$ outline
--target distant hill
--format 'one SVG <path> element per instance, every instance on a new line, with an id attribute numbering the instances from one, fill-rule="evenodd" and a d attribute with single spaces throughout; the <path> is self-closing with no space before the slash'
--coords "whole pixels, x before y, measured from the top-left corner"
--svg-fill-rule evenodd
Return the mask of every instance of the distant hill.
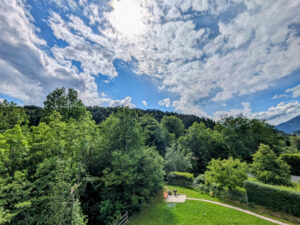
<path id="1" fill-rule="evenodd" d="M 277 129 L 284 132 L 292 134 L 293 133 L 299 133 L 300 129 L 300 115 L 286 122 L 280 124 L 276 126 Z"/>

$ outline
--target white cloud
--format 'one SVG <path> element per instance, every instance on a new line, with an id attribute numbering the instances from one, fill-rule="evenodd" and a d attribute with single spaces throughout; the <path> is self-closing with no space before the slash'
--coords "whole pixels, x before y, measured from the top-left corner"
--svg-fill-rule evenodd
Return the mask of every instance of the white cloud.
<path id="1" fill-rule="evenodd" d="M 289 97 L 289 95 L 282 94 L 280 95 L 275 94 L 272 98 L 273 99 L 277 99 L 282 98 Z"/>
<path id="2" fill-rule="evenodd" d="M 300 38 L 295 29 L 291 29 L 291 24 L 300 24 L 300 2 L 292 0 L 283 1 L 225 0 L 212 1 L 202 0 L 184 0 L 162 1 L 143 0 L 130 2 L 131 7 L 142 13 L 139 25 L 143 32 L 135 32 L 134 38 L 119 27 L 121 22 L 126 27 L 134 20 L 116 21 L 114 15 L 120 11 L 118 7 L 112 9 L 101 4 L 88 3 L 86 0 L 74 1 L 53 0 L 57 5 L 68 12 L 64 18 L 52 11 L 47 22 L 56 37 L 66 42 L 66 46 L 56 45 L 48 51 L 42 50 L 41 45 L 47 45 L 37 34 L 37 29 L 33 24 L 33 18 L 22 2 L 18 1 L 1 0 L 0 5 L 0 22 L 1 32 L 0 41 L 1 77 L 0 91 L 17 98 L 21 98 L 26 103 L 41 103 L 47 93 L 57 87 L 66 86 L 76 88 L 86 104 L 93 105 L 111 102 L 115 100 L 99 97 L 94 76 L 106 75 L 112 78 L 118 75 L 113 63 L 117 58 L 128 62 L 135 58 L 135 71 L 139 74 L 146 74 L 162 81 L 159 85 L 162 90 L 171 92 L 178 96 L 172 105 L 178 111 L 200 115 L 207 115 L 200 109 L 204 101 L 221 101 L 267 89 L 274 81 L 290 74 L 300 67 L 300 49 L 299 44 Z M 130 97 L 110 104 L 132 104 Z M 238 14 L 222 21 L 224 11 Z M 203 21 L 203 26 L 199 27 L 191 17 L 199 16 L 199 21 Z M 213 27 L 205 24 L 202 15 L 208 16 Z M 72 65 L 72 60 L 79 61 L 82 72 Z M 240 11 L 233 7 L 244 3 L 247 9 Z M 171 102 L 164 99 L 161 103 L 167 107 L 171 106 Z M 292 89 L 293 96 L 299 96 L 298 89 Z M 85 20 L 75 15 L 85 15 Z M 243 110 L 249 110 L 246 103 Z"/>
<path id="3" fill-rule="evenodd" d="M 215 120 L 219 120 L 223 118 L 224 117 L 232 116 L 234 117 L 239 115 L 242 114 L 247 117 L 251 117 L 251 107 L 249 102 L 242 102 L 243 109 L 232 109 L 229 111 L 218 111 L 214 113 L 213 112 L 213 117 Z"/>
<path id="4" fill-rule="evenodd" d="M 295 31 L 289 28 L 291 24 L 300 22 L 300 3 L 292 0 L 287 2 L 277 1 L 244 1 L 249 10 L 242 12 L 227 22 L 217 21 L 219 33 L 213 39 L 209 38 L 213 31 L 210 27 L 204 27 L 197 30 L 194 22 L 186 16 L 184 21 L 174 20 L 176 8 L 186 12 L 190 9 L 197 11 L 206 11 L 211 14 L 218 15 L 232 7 L 228 1 L 218 1 L 211 3 L 204 1 L 174 1 L 166 3 L 157 4 L 153 1 L 149 2 L 145 0 L 142 5 L 151 9 L 152 13 L 148 23 L 149 29 L 145 34 L 137 37 L 134 42 L 123 38 L 116 40 L 117 57 L 127 60 L 133 57 L 137 60 L 136 72 L 160 78 L 163 83 L 159 86 L 165 90 L 176 93 L 179 97 L 175 106 L 175 110 L 182 110 L 186 113 L 193 107 L 197 108 L 198 114 L 202 113 L 201 108 L 202 99 L 217 101 L 227 100 L 235 96 L 242 96 L 264 90 L 270 87 L 274 81 L 290 74 L 300 67 L 300 49 L 299 45 L 300 37 L 295 35 Z M 114 36 L 112 30 L 105 30 L 107 36 Z M 160 19 L 164 18 L 163 24 Z M 171 12 L 172 16 L 168 16 Z"/>
<path id="5" fill-rule="evenodd" d="M 293 102 L 289 102 L 289 103 L 282 102 L 277 105 L 277 106 L 268 108 L 268 111 L 255 113 L 252 116 L 252 118 L 264 119 L 268 122 L 274 125 L 278 125 L 279 124 L 287 121 L 299 115 L 300 113 L 300 103 L 297 101 Z"/>
<path id="6" fill-rule="evenodd" d="M 252 110 L 249 102 L 242 102 L 243 108 L 239 109 L 232 109 L 229 111 L 218 111 L 214 113 L 213 114 L 213 119 L 217 120 L 217 121 L 223 118 L 223 117 L 234 116 L 234 117 L 239 115 L 242 114 L 247 117 L 251 119 L 262 119 L 273 125 L 277 125 L 281 123 L 285 122 L 299 115 L 300 115 L 300 103 L 297 101 L 293 102 L 287 102 L 289 103 L 282 102 L 280 103 L 276 106 L 271 107 L 266 111 L 259 112 L 255 113 L 252 113 Z"/>
<path id="7" fill-rule="evenodd" d="M 131 108 L 135 108 L 136 106 L 132 103 L 131 102 L 132 98 L 131 100 L 131 97 L 127 97 L 129 96 L 125 97 L 124 99 L 118 100 L 112 100 L 109 105 L 111 107 L 123 106 Z"/>
<path id="8" fill-rule="evenodd" d="M 146 100 L 142 100 L 142 104 L 145 106 L 147 106 L 147 101 Z"/>
<path id="9" fill-rule="evenodd" d="M 17 1 L 5 0 L 0 2 L 0 25 L 1 29 L 0 42 L 0 65 L 1 70 L 0 77 L 1 81 L 0 86 L 0 92 L 4 93 L 13 97 L 23 100 L 25 104 L 36 104 L 41 105 L 47 94 L 56 88 L 64 86 L 67 87 L 72 87 L 78 90 L 80 98 L 87 104 L 95 104 L 99 102 L 97 90 L 97 86 L 94 81 L 94 79 L 89 73 L 78 73 L 77 69 L 72 66 L 70 62 L 56 60 L 48 55 L 46 50 L 41 50 L 41 46 L 45 46 L 46 42 L 38 37 L 37 30 L 32 23 L 33 19 L 22 1 Z M 67 37 L 68 33 L 66 31 L 63 35 Z"/>
<path id="10" fill-rule="evenodd" d="M 286 92 L 292 92 L 293 93 L 293 97 L 295 98 L 300 96 L 300 85 L 298 85 L 293 88 L 287 89 Z"/>
<path id="11" fill-rule="evenodd" d="M 158 104 L 161 106 L 167 107 L 167 108 L 171 106 L 171 102 L 170 98 L 166 98 L 164 99 L 159 101 Z"/>

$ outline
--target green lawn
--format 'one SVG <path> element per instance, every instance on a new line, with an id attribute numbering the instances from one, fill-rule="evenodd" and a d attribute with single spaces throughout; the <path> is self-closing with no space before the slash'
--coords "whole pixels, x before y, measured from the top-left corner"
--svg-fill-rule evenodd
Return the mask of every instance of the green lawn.
<path id="1" fill-rule="evenodd" d="M 129 218 L 129 225 L 198 225 L 202 224 L 209 225 L 217 225 L 215 224 L 224 225 L 228 224 L 233 225 L 235 224 L 240 225 L 245 224 L 249 225 L 253 224 L 257 225 L 264 224 L 274 224 L 269 222 L 247 214 L 235 210 L 220 206 L 209 203 L 197 201 L 188 200 L 184 203 L 166 203 L 161 199 L 161 195 L 158 195 L 153 202 L 146 207 L 138 214 L 134 216 Z M 211 199 L 211 197 L 207 195 L 188 189 L 184 188 L 176 187 L 179 193 L 186 193 L 189 197 Z M 170 189 L 174 187 L 169 187 Z"/>

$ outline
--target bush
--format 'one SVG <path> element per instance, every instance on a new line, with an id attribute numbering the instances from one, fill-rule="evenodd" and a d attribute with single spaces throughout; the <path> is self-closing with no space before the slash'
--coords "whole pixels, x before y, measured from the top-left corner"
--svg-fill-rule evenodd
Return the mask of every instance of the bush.
<path id="1" fill-rule="evenodd" d="M 260 144 L 258 151 L 253 155 L 252 173 L 258 180 L 264 183 L 276 185 L 284 185 L 288 186 L 291 185 L 290 176 L 290 168 L 288 164 L 284 161 L 276 156 L 275 154 L 268 145 Z"/>
<path id="2" fill-rule="evenodd" d="M 205 183 L 207 184 L 211 183 L 215 183 L 223 187 L 227 187 L 230 190 L 236 190 L 238 186 L 239 187 L 243 187 L 243 181 L 247 179 L 248 166 L 245 162 L 241 163 L 239 159 L 234 159 L 230 157 L 229 159 L 219 160 L 221 159 L 212 159 L 209 163 L 207 170 L 205 173 Z"/>
<path id="3" fill-rule="evenodd" d="M 300 175 L 300 155 L 299 153 L 297 154 L 283 154 L 279 157 L 283 160 L 291 167 L 291 174 L 298 175 Z"/>
<path id="4" fill-rule="evenodd" d="M 195 186 L 196 190 L 199 190 L 204 192 L 211 193 L 215 196 L 224 199 L 228 199 L 236 201 L 245 202 L 247 202 L 247 199 L 246 192 L 242 190 L 236 191 L 238 190 L 227 190 L 218 185 L 214 184 L 200 184 Z"/>
<path id="5" fill-rule="evenodd" d="M 193 174 L 185 172 L 181 172 L 173 171 L 175 172 L 170 172 L 167 176 L 167 178 L 168 184 L 172 185 L 185 186 L 189 186 L 193 184 L 193 180 L 194 180 Z"/>
<path id="6" fill-rule="evenodd" d="M 203 174 L 201 174 L 197 176 L 194 180 L 194 184 L 198 185 L 199 184 L 204 184 L 205 182 L 205 175 Z"/>
<path id="7" fill-rule="evenodd" d="M 248 202 L 263 206 L 270 209 L 277 211 L 282 211 L 299 217 L 300 213 L 300 193 L 295 191 L 285 190 L 278 187 L 257 182 L 247 180 L 243 183 L 247 193 Z"/>
<path id="8" fill-rule="evenodd" d="M 166 172 L 175 171 L 182 172 L 186 172 L 191 170 L 192 169 L 192 165 L 191 161 L 192 153 L 190 153 L 186 150 L 181 148 L 181 146 L 174 143 L 169 147 L 167 148 L 165 156 L 165 168 Z"/>

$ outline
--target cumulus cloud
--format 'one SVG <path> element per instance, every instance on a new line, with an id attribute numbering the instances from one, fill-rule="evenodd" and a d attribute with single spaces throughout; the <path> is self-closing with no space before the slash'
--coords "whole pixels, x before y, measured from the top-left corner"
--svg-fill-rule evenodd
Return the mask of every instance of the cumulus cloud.
<path id="1" fill-rule="evenodd" d="M 150 76 L 157 77 L 162 80 L 161 89 L 176 93 L 180 96 L 176 102 L 175 109 L 187 113 L 189 109 L 195 107 L 200 115 L 202 99 L 219 102 L 237 96 L 242 96 L 264 90 L 270 87 L 274 81 L 290 74 L 300 67 L 299 59 L 300 55 L 299 36 L 291 25 L 300 23 L 300 3 L 292 0 L 287 2 L 277 1 L 231 1 L 177 1 L 159 4 L 144 0 L 141 5 L 152 10 L 151 18 L 145 26 L 149 27 L 149 32 L 136 37 L 135 41 L 120 38 L 116 41 L 118 48 L 126 51 L 118 50 L 118 57 L 127 60 L 134 56 L 136 60 L 136 72 L 140 74 L 146 74 Z M 210 27 L 205 25 L 198 27 L 191 18 L 195 13 L 204 11 L 210 15 L 215 15 L 211 17 L 212 21 L 217 27 L 217 32 Z M 222 19 L 222 13 L 229 11 L 238 4 L 244 5 L 237 15 L 224 21 L 223 20 L 213 21 L 217 14 Z M 180 17 L 176 10 L 186 12 L 186 16 Z M 108 36 L 114 36 L 109 29 L 105 31 Z"/>
<path id="2" fill-rule="evenodd" d="M 166 98 L 161 100 L 157 103 L 161 106 L 167 107 L 167 108 L 171 106 L 171 102 L 170 98 Z"/>
<path id="3" fill-rule="evenodd" d="M 287 93 L 290 92 L 292 93 L 294 98 L 299 97 L 300 95 L 300 85 L 298 85 L 294 87 L 286 90 Z"/>
<path id="4" fill-rule="evenodd" d="M 0 44 L 0 69 L 1 67 L 0 77 L 1 81 L 0 86 L 0 92 L 4 93 L 13 97 L 23 100 L 24 104 L 37 104 L 41 106 L 46 94 L 58 87 L 73 87 L 79 91 L 79 95 L 86 104 L 98 102 L 97 86 L 89 73 L 80 73 L 69 63 L 60 62 L 49 56 L 48 52 L 41 50 L 46 44 L 45 40 L 39 38 L 37 34 L 37 28 L 32 24 L 33 19 L 29 12 L 22 1 L 12 0 L 5 0 L 0 2 L 0 25 L 1 29 Z"/>
<path id="5" fill-rule="evenodd" d="M 142 100 L 142 104 L 145 106 L 147 106 L 147 101 L 146 100 Z"/>
<path id="6" fill-rule="evenodd" d="M 132 103 L 131 102 L 132 98 L 127 96 L 128 97 L 123 98 L 125 99 L 117 100 L 112 100 L 109 105 L 111 107 L 123 106 L 131 108 L 135 108 L 136 106 Z"/>
<path id="7" fill-rule="evenodd" d="M 223 117 L 227 117 L 232 116 L 234 117 L 239 115 L 242 114 L 247 117 L 251 117 L 251 107 L 249 102 L 242 102 L 242 104 L 243 108 L 239 109 L 232 109 L 229 111 L 218 111 L 214 113 L 213 114 L 213 118 L 218 121 L 219 120 L 223 118 Z"/>
<path id="8" fill-rule="evenodd" d="M 263 112 L 254 113 L 251 118 L 254 118 L 263 119 L 274 125 L 277 125 L 281 123 L 291 119 L 299 115 L 300 113 L 300 103 L 297 101 L 293 102 L 289 102 L 289 103 L 282 102 L 277 105 L 278 106 L 270 107 L 267 111 Z"/>
<path id="9" fill-rule="evenodd" d="M 46 51 L 47 42 L 38 36 L 38 27 L 35 27 L 34 19 L 22 1 L 14 0 L 2 0 L 0 4 L 0 59 L 1 77 L 0 92 L 19 98 L 26 103 L 40 104 L 47 93 L 57 87 L 65 86 L 77 89 L 85 104 L 94 105 L 105 103 L 113 105 L 124 104 L 134 108 L 130 97 L 115 101 L 99 96 L 95 77 L 104 75 L 114 79 L 118 74 L 113 64 L 117 58 L 132 63 L 137 74 L 159 79 L 161 90 L 170 92 L 177 96 L 172 105 L 178 111 L 205 116 L 200 106 L 211 101 L 219 102 L 237 96 L 247 95 L 269 88 L 275 80 L 287 76 L 300 67 L 300 49 L 299 44 L 300 36 L 294 26 L 300 23 L 300 2 L 292 0 L 283 1 L 223 0 L 213 1 L 195 0 L 152 1 L 148 0 L 130 1 L 130 7 L 138 12 L 139 19 L 138 30 L 131 24 L 133 16 L 124 20 L 116 19 L 116 15 L 123 13 L 120 7 L 129 0 L 111 1 L 104 1 L 99 4 L 85 0 L 52 1 L 67 13 L 63 17 L 53 9 L 47 19 L 47 24 L 57 39 L 63 41 L 66 45 L 55 45 Z M 171 99 L 162 99 L 159 104 L 167 107 L 171 107 Z M 286 91 L 293 93 L 294 97 L 299 96 L 299 86 Z M 247 103 L 243 103 L 243 108 L 236 111 L 250 110 Z M 74 61 L 79 63 L 79 68 L 73 65 Z M 133 29 L 129 35 L 128 28 Z M 127 26 L 127 30 L 122 29 Z"/>

